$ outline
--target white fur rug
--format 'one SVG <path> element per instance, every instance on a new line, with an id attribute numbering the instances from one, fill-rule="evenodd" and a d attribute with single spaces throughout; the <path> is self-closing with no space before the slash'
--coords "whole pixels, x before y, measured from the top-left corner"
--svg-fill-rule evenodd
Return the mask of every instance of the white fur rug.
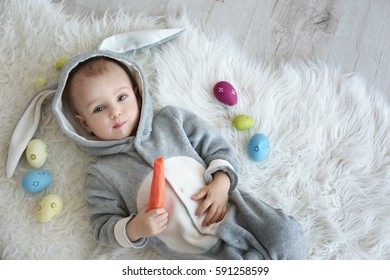
<path id="1" fill-rule="evenodd" d="M 54 182 L 47 190 L 36 194 L 26 193 L 21 186 L 21 177 L 31 170 L 23 157 L 12 179 L 5 179 L 5 163 L 11 134 L 28 100 L 34 93 L 33 86 L 37 77 L 46 77 L 49 83 L 55 83 L 58 76 L 54 64 L 61 56 L 69 57 L 95 49 L 101 40 L 110 35 L 121 32 L 154 28 L 186 26 L 187 30 L 178 38 L 161 47 L 133 55 L 134 59 L 143 66 L 149 78 L 151 93 L 157 107 L 173 104 L 195 111 L 223 132 L 227 140 L 236 147 L 241 163 L 240 188 L 251 190 L 254 195 L 276 207 L 284 208 L 301 222 L 310 245 L 310 259 L 390 259 L 390 105 L 355 74 L 342 74 L 335 68 L 318 61 L 314 62 L 299 61 L 267 64 L 246 54 L 225 34 L 217 34 L 190 22 L 185 18 L 157 18 L 108 13 L 102 18 L 92 16 L 77 18 L 65 15 L 61 7 L 44 0 L 26 1 L 6 1 L 0 1 L 0 122 L 2 130 L 0 137 L 1 170 L 0 185 L 0 258 L 5 259 L 138 259 L 161 258 L 150 248 L 138 250 L 102 248 L 93 239 L 82 194 L 85 166 L 93 160 L 62 134 L 51 112 L 50 102 L 46 102 L 36 137 L 44 140 L 50 147 L 49 157 L 44 167 L 54 175 Z M 63 211 L 55 221 L 43 224 L 39 223 L 35 213 L 38 202 L 48 193 L 60 193 L 64 202 Z M 270 139 L 271 151 L 265 162 L 255 163 L 249 159 L 246 149 L 250 137 L 257 132 L 265 133 Z M 225 79 L 236 87 L 239 99 L 237 106 L 228 107 L 221 104 L 213 96 L 212 90 L 215 83 Z M 247 131 L 235 131 L 230 122 L 237 114 L 247 114 L 255 119 L 255 126 Z"/>

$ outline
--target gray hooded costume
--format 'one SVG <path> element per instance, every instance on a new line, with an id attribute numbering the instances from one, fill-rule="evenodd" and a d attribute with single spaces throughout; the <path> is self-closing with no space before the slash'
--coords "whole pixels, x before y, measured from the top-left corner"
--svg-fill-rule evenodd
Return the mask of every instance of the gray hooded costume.
<path id="1" fill-rule="evenodd" d="M 88 167 L 85 188 L 85 196 L 89 206 L 89 212 L 95 238 L 102 244 L 109 246 L 120 246 L 130 248 L 141 248 L 148 243 L 167 258 L 177 259 L 306 259 L 307 251 L 304 235 L 298 223 L 282 211 L 273 208 L 244 192 L 236 188 L 238 180 L 236 160 L 234 150 L 217 130 L 192 113 L 175 107 L 167 107 L 154 113 L 146 82 L 141 70 L 136 64 L 130 61 L 128 56 L 108 51 L 99 50 L 76 57 L 68 62 L 62 70 L 53 102 L 53 111 L 64 133 L 77 143 L 87 152 L 97 156 L 97 162 Z M 136 136 L 114 141 L 102 141 L 84 131 L 69 112 L 66 103 L 62 101 L 62 96 L 69 74 L 79 63 L 98 56 L 104 56 L 117 60 L 127 67 L 135 78 L 142 97 L 141 114 Z M 159 157 L 164 157 L 167 195 L 166 208 L 169 214 L 168 228 L 158 236 L 140 239 L 132 243 L 126 236 L 125 226 L 148 202 L 153 170 L 153 161 Z M 231 184 L 229 192 L 228 213 L 221 222 L 206 227 L 201 225 L 205 215 L 198 217 L 194 215 L 199 203 L 190 197 L 211 181 L 214 172 L 221 170 L 228 174 Z"/>

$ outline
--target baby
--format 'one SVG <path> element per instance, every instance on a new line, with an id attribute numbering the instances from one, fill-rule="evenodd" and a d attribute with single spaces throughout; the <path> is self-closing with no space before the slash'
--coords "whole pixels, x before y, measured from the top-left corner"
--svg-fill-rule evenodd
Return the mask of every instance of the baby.
<path id="1" fill-rule="evenodd" d="M 238 180 L 236 156 L 233 149 L 217 130 L 192 113 L 170 105 L 155 113 L 141 69 L 126 57 L 100 50 L 74 58 L 62 71 L 59 85 L 54 102 L 54 111 L 64 132 L 88 152 L 97 156 L 97 162 L 88 167 L 85 189 L 85 195 L 88 202 L 92 227 L 97 240 L 103 245 L 142 248 L 149 242 L 159 253 L 174 259 L 305 259 L 307 250 L 302 229 L 293 218 L 236 188 Z M 154 160 L 159 157 L 165 157 L 166 197 L 166 207 L 147 211 Z"/>

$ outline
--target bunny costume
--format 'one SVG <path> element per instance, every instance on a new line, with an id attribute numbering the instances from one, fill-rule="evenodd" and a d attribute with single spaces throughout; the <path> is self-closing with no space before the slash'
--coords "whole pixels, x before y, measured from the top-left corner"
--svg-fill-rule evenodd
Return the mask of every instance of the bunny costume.
<path id="1" fill-rule="evenodd" d="M 141 68 L 124 53 L 105 49 L 100 49 L 73 58 L 62 68 L 58 85 L 48 89 L 54 94 L 53 111 L 63 132 L 87 152 L 97 157 L 97 161 L 87 168 L 87 176 L 85 186 L 85 197 L 88 203 L 91 222 L 95 237 L 101 244 L 136 249 L 142 248 L 148 243 L 160 253 L 168 258 L 175 259 L 301 259 L 306 258 L 307 250 L 303 232 L 296 220 L 280 210 L 273 208 L 249 194 L 237 188 L 238 178 L 238 167 L 234 150 L 217 130 L 192 112 L 169 106 L 158 111 L 154 111 L 147 84 Z M 141 113 L 136 135 L 113 141 L 103 141 L 86 132 L 74 119 L 62 97 L 70 72 L 80 63 L 96 57 L 106 57 L 117 60 L 129 70 L 136 80 L 142 99 Z M 169 217 L 167 229 L 157 236 L 141 238 L 132 242 L 126 235 L 126 224 L 138 214 L 148 203 L 153 170 L 153 161 L 160 156 L 165 158 L 166 195 L 166 207 Z M 190 197 L 212 181 L 213 174 L 220 170 L 226 172 L 231 182 L 229 193 L 228 212 L 221 222 L 207 226 L 202 226 L 204 215 L 199 217 L 194 214 L 200 203 Z M 43 102 L 38 97 L 30 103 Z"/>

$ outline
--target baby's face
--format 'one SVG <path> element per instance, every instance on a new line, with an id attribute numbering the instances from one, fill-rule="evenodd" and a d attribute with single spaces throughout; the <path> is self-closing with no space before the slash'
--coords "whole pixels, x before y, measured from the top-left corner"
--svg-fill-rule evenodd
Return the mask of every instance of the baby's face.
<path id="1" fill-rule="evenodd" d="M 132 84 L 126 72 L 119 66 L 112 63 L 110 70 L 96 76 L 91 77 L 87 77 L 81 73 L 76 73 L 71 82 L 71 94 L 73 103 L 77 113 L 75 117 L 78 121 L 89 133 L 93 133 L 102 140 L 119 140 L 135 134 L 138 126 L 140 115 L 140 110 Z"/>

